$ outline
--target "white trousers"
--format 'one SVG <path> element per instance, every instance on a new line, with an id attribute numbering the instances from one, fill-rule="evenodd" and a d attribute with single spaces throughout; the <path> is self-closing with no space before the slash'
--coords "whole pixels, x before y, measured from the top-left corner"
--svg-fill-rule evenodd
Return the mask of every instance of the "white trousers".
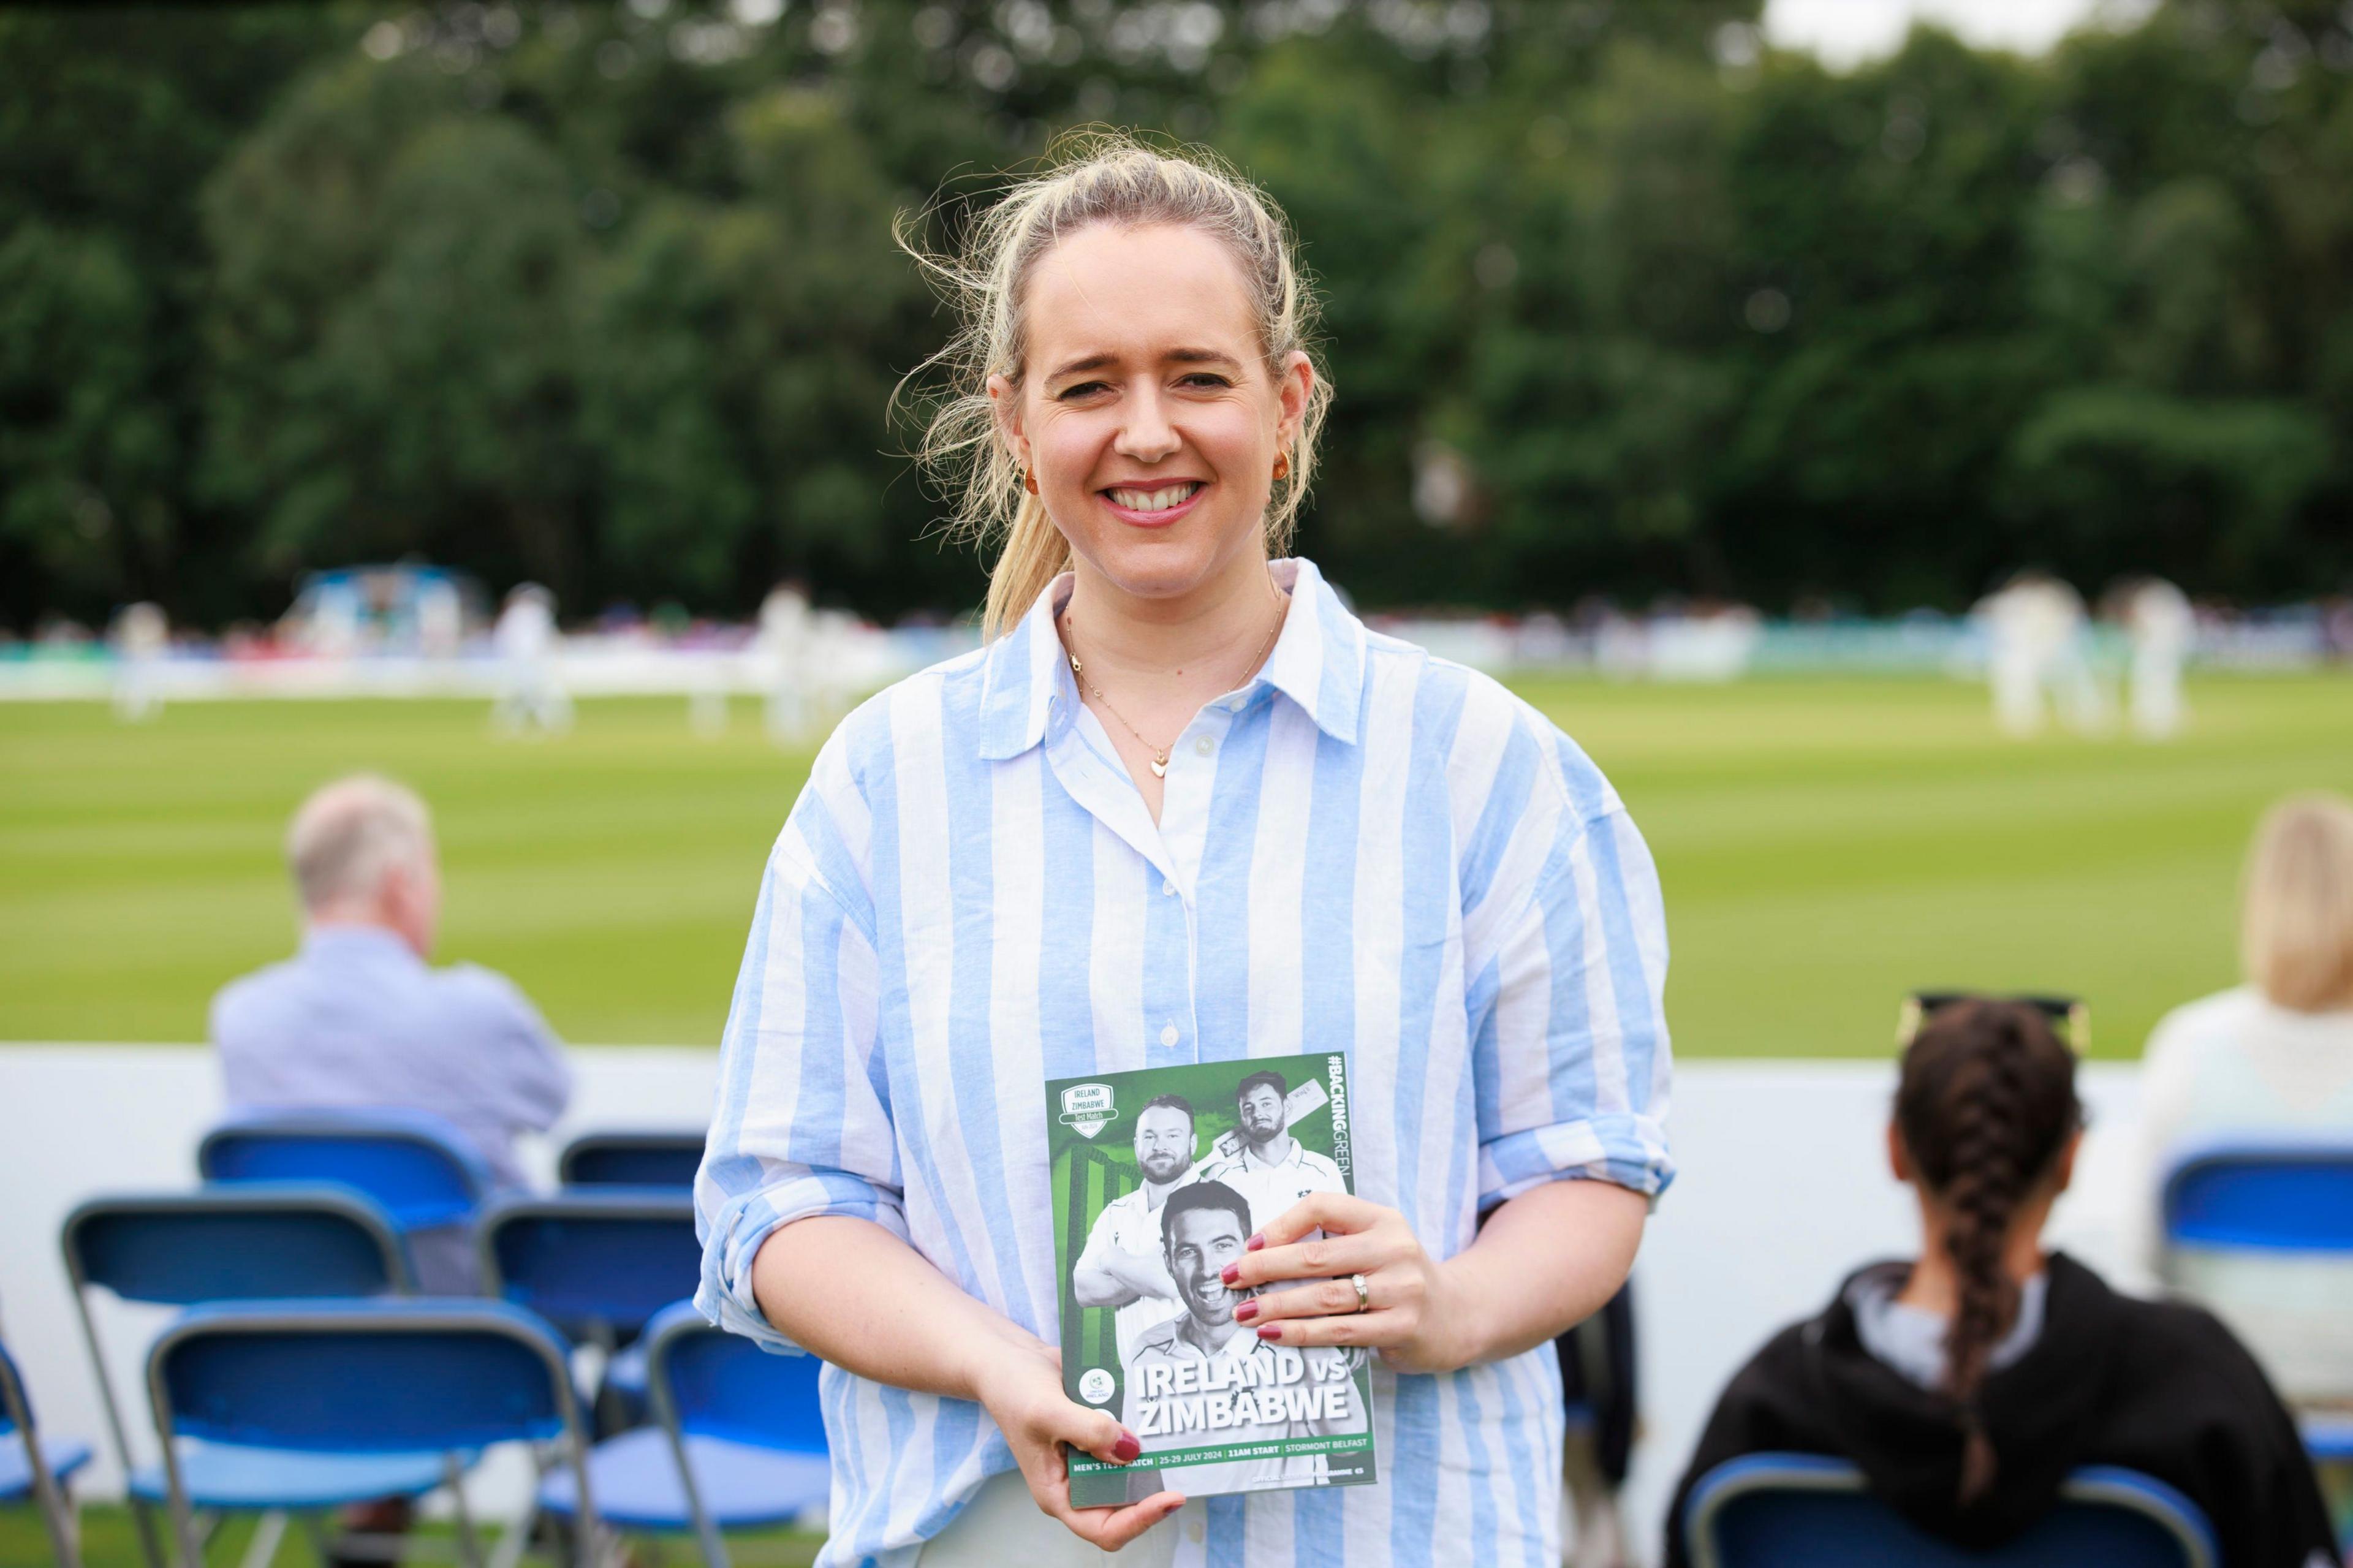
<path id="1" fill-rule="evenodd" d="M 992 1476 L 945 1530 L 923 1546 L 916 1559 L 917 1568 L 1087 1568 L 1113 1564 L 1121 1568 L 1169 1568 L 1181 1530 L 1202 1528 L 1203 1504 L 1189 1501 L 1176 1515 L 1157 1524 L 1117 1553 L 1101 1552 L 1039 1509 L 1018 1470 Z"/>

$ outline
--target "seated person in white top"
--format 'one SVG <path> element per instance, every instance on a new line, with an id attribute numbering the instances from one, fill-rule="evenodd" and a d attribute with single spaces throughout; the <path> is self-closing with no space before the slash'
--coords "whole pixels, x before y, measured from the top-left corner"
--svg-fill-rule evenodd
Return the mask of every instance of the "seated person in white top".
<path id="1" fill-rule="evenodd" d="M 1158 1476 L 1145 1473 L 1159 1452 L 1365 1432 L 1369 1417 L 1352 1374 L 1362 1353 L 1328 1347 L 1300 1349 L 1272 1343 L 1250 1324 L 1249 1290 L 1229 1289 L 1222 1271 L 1243 1256 L 1253 1227 L 1241 1194 L 1206 1177 L 1174 1193 L 1162 1206 L 1165 1263 L 1184 1306 L 1181 1314 L 1147 1331 L 1125 1365 L 1126 1421 L 1143 1444 L 1143 1455 L 1131 1474 L 1131 1500 L 1148 1497 L 1164 1486 L 1193 1497 L 1308 1484 L 1326 1479 L 1326 1455 L 1272 1456 L 1177 1468 Z"/>
<path id="2" fill-rule="evenodd" d="M 568 1102 L 572 1080 L 559 1043 L 521 991 L 501 975 L 469 964 L 434 970 L 427 962 L 438 934 L 441 889 L 427 809 L 414 793 L 387 780 L 361 774 L 327 784 L 304 802 L 290 828 L 286 848 L 302 905 L 303 940 L 298 955 L 229 984 L 214 999 L 210 1019 L 231 1110 L 393 1110 L 428 1111 L 448 1121 L 481 1157 L 501 1187 L 524 1184 L 512 1143 L 517 1133 L 547 1130 Z M 469 1237 L 437 1231 L 410 1238 L 422 1289 L 471 1293 L 474 1268 Z"/>
<path id="3" fill-rule="evenodd" d="M 1286 1101 L 1290 1086 L 1279 1071 L 1262 1070 L 1245 1076 L 1237 1086 L 1239 1150 L 1203 1162 L 1199 1179 L 1219 1181 L 1242 1194 L 1249 1203 L 1255 1230 L 1262 1229 L 1301 1199 L 1316 1193 L 1345 1193 L 1347 1185 L 1334 1162 L 1305 1148 L 1288 1134 Z"/>
<path id="4" fill-rule="evenodd" d="M 1136 1116 L 1133 1146 L 1143 1182 L 1136 1190 L 1109 1203 L 1098 1216 L 1072 1271 L 1072 1293 L 1082 1307 L 1115 1308 L 1118 1352 L 1124 1363 L 1133 1356 L 1144 1331 L 1183 1312 L 1164 1260 L 1160 1210 L 1170 1194 L 1194 1177 L 1195 1119 L 1191 1105 L 1172 1093 L 1151 1100 Z"/>
<path id="5" fill-rule="evenodd" d="M 2249 984 L 2182 1006 L 2161 1020 L 2146 1048 L 2142 1081 L 2144 1171 L 2138 1189 L 2146 1258 L 2168 1284 L 2208 1306 L 2246 1342 L 2291 1405 L 2353 1406 L 2353 1266 L 2333 1258 L 2189 1253 L 2168 1259 L 2161 1237 L 2160 1185 L 2175 1154 L 2192 1144 L 2242 1137 L 2353 1139 L 2353 802 L 2317 793 L 2287 800 L 2268 814 L 2257 833 L 2245 876 L 2242 933 L 2242 963 Z"/>

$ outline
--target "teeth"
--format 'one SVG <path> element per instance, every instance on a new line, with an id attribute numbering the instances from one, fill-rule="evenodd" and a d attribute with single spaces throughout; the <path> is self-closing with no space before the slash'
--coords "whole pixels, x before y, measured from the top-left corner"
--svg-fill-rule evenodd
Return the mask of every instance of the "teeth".
<path id="1" fill-rule="evenodd" d="M 1114 503 L 1128 510 L 1149 512 L 1166 510 L 1188 500 L 1200 487 L 1198 483 L 1188 482 L 1151 490 L 1125 488 L 1113 488 L 1108 493 Z"/>

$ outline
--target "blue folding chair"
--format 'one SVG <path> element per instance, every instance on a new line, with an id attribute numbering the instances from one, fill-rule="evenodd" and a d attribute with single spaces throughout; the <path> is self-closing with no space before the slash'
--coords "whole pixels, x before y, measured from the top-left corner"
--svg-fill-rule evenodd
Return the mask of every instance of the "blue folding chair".
<path id="1" fill-rule="evenodd" d="M 546 1197 L 515 1198 L 494 1204 L 480 1220 L 477 1234 L 485 1293 L 526 1308 L 553 1321 L 575 1342 L 596 1344 L 606 1352 L 602 1431 L 639 1422 L 645 1405 L 645 1368 L 638 1335 L 655 1313 L 695 1289 L 702 1260 L 691 1195 L 685 1190 L 611 1187 L 570 1191 Z"/>
<path id="2" fill-rule="evenodd" d="M 699 1130 L 687 1131 L 606 1131 L 585 1133 L 572 1140 L 559 1155 L 558 1178 L 563 1186 L 609 1185 L 691 1189 L 704 1154 L 704 1133 Z"/>
<path id="3" fill-rule="evenodd" d="M 646 1332 L 648 1380 L 658 1425 L 613 1437 L 591 1449 L 586 1468 L 604 1521 L 612 1528 L 659 1533 L 694 1532 L 710 1568 L 728 1568 L 722 1531 L 786 1524 L 828 1500 L 830 1471 L 818 1382 L 821 1364 L 815 1357 L 776 1355 L 707 1323 L 689 1300 L 668 1307 L 650 1322 Z M 565 1518 L 575 1509 L 572 1479 L 558 1473 L 543 1484 L 539 1503 L 548 1513 Z"/>
<path id="4" fill-rule="evenodd" d="M 231 1299 L 327 1299 L 384 1297 L 406 1293 L 412 1286 L 408 1260 L 386 1215 L 364 1194 L 343 1186 L 258 1184 L 182 1194 L 110 1196 L 87 1201 L 69 1215 L 60 1237 L 64 1261 L 112 1442 L 149 1562 L 160 1565 L 164 1559 L 147 1509 L 166 1500 L 170 1488 L 164 1466 L 137 1464 L 107 1365 L 89 1294 L 96 1287 L 131 1302 L 182 1307 Z M 288 1453 L 206 1443 L 174 1457 L 185 1491 L 200 1509 L 223 1511 L 306 1512 L 385 1497 L 417 1495 L 457 1480 L 457 1462 L 439 1454 L 390 1459 Z M 283 1519 L 267 1525 L 274 1543 Z"/>
<path id="5" fill-rule="evenodd" d="M 2077 1469 L 2065 1482 L 2055 1508 L 2020 1536 L 1989 1552 L 1966 1549 L 1924 1532 L 1867 1490 L 1861 1472 L 1847 1461 L 1814 1455 L 1762 1452 L 1730 1460 L 1702 1477 L 1685 1505 L 1684 1534 L 1694 1568 L 1880 1568 L 1889 1563 L 1927 1568 L 2219 1568 L 2220 1555 L 2211 1525 L 2199 1507 L 2174 1489 L 2130 1470 L 2098 1467 Z"/>
<path id="6" fill-rule="evenodd" d="M 191 1309 L 159 1337 L 149 1356 L 148 1382 L 165 1463 L 166 1494 L 185 1568 L 201 1568 L 193 1512 L 201 1505 L 181 1455 L 185 1443 L 307 1455 L 320 1463 L 429 1466 L 442 1454 L 510 1441 L 565 1445 L 579 1492 L 573 1542 L 576 1562 L 594 1563 L 598 1525 L 583 1460 L 586 1447 L 560 1335 L 536 1316 L 500 1302 L 430 1299 L 376 1301 L 224 1303 Z M 459 1547 L 470 1564 L 480 1562 L 473 1531 L 460 1519 Z"/>
<path id="7" fill-rule="evenodd" d="M 88 1444 L 41 1437 L 36 1427 L 29 1395 L 5 1345 L 0 1345 L 0 1503 L 16 1503 L 30 1499 L 39 1510 L 51 1542 L 55 1561 L 62 1568 L 79 1568 L 79 1559 L 73 1516 L 67 1500 L 65 1485 L 92 1457 Z"/>
<path id="8" fill-rule="evenodd" d="M 2247 1253 L 2333 1260 L 2353 1265 L 2353 1140 L 2243 1136 L 2196 1142 L 2172 1152 L 2163 1179 L 2161 1205 L 2168 1276 L 2195 1255 Z M 2316 1463 L 2353 1462 L 2353 1417 L 2307 1415 L 2302 1427 L 2307 1450 Z"/>

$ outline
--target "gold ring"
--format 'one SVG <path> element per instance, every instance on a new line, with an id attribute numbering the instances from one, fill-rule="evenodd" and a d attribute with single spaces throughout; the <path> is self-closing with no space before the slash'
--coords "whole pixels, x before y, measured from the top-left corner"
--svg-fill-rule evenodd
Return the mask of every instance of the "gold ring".
<path id="1" fill-rule="evenodd" d="M 1370 1295 L 1367 1281 L 1362 1273 L 1354 1273 L 1349 1278 L 1349 1282 L 1355 1289 L 1358 1304 L 1356 1310 L 1359 1313 L 1368 1310 L 1371 1306 Z"/>

